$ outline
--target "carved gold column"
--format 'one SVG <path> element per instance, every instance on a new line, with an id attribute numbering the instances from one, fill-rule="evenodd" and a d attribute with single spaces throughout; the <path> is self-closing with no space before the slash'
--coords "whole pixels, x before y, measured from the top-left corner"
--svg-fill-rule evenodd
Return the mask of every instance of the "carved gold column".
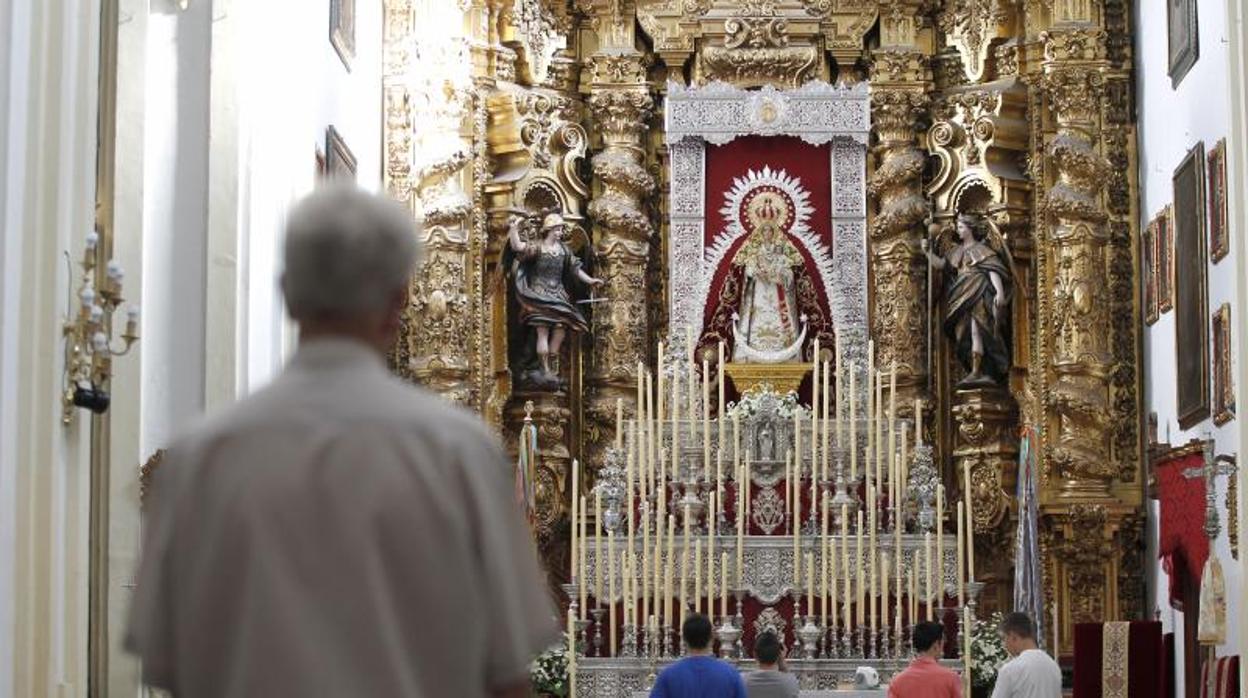
<path id="1" fill-rule="evenodd" d="M 647 361 L 650 335 L 647 310 L 646 275 L 653 225 L 642 203 L 654 190 L 654 180 L 645 166 L 644 136 L 655 105 L 647 79 L 648 57 L 634 50 L 600 51 L 591 58 L 592 79 L 589 105 L 594 129 L 602 136 L 602 150 L 591 159 L 596 193 L 587 210 L 594 225 L 594 246 L 598 277 L 606 281 L 601 293 L 609 300 L 593 308 L 591 360 L 588 375 L 590 396 L 585 425 L 586 459 L 596 466 L 602 464 L 603 448 L 614 438 L 616 402 L 621 397 L 629 407 L 635 394 L 637 363 Z"/>
<path id="2" fill-rule="evenodd" d="M 875 52 L 872 76 L 872 120 L 877 139 L 875 150 L 877 164 L 867 192 L 877 207 L 869 236 L 875 292 L 871 331 L 876 345 L 877 366 L 886 370 L 896 364 L 899 411 L 909 416 L 916 397 L 927 399 L 928 349 L 927 265 L 919 247 L 929 206 L 923 194 L 922 178 L 927 156 L 918 147 L 916 136 L 929 103 L 930 77 L 925 54 L 911 50 L 883 50 Z"/>
<path id="3" fill-rule="evenodd" d="M 1040 392 L 1042 537 L 1047 593 L 1061 611 L 1062 647 L 1072 647 L 1074 623 L 1141 617 L 1139 580 L 1143 564 L 1140 459 L 1136 381 L 1139 355 L 1133 332 L 1139 317 L 1134 311 L 1131 210 L 1133 127 L 1127 106 L 1130 62 L 1119 46 L 1111 60 L 1106 32 L 1096 24 L 1106 3 L 1057 0 L 1053 8 L 1054 27 L 1040 36 L 1045 50 L 1038 83 L 1053 128 L 1043 139 L 1040 165 L 1033 171 L 1044 179 L 1044 198 L 1038 208 L 1036 350 L 1032 365 Z"/>
<path id="4" fill-rule="evenodd" d="M 1104 35 L 1103 31 L 1055 30 L 1047 36 L 1042 84 L 1057 128 L 1046 148 L 1054 182 L 1048 189 L 1042 212 L 1048 220 L 1045 229 L 1047 259 L 1041 279 L 1048 296 L 1040 324 L 1049 373 L 1047 453 L 1051 470 L 1062 480 L 1060 496 L 1070 499 L 1104 499 L 1110 497 L 1109 485 L 1118 473 L 1109 448 L 1109 377 L 1112 359 L 1106 327 L 1110 325 L 1106 247 L 1109 238 L 1102 192 L 1111 165 L 1098 149 L 1100 106 L 1105 84 Z"/>

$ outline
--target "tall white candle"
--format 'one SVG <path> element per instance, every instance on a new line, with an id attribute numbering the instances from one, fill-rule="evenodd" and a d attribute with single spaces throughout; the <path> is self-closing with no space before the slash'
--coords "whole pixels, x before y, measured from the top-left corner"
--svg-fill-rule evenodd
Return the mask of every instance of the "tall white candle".
<path id="1" fill-rule="evenodd" d="M 711 480 L 710 435 L 710 417 L 709 382 L 709 364 L 705 358 L 702 362 L 702 376 L 701 380 L 702 392 L 702 423 L 703 459 L 703 481 L 709 483 Z"/>
<path id="2" fill-rule="evenodd" d="M 973 500 L 971 475 L 969 463 L 964 466 L 964 499 L 966 510 L 966 538 L 967 560 L 967 579 L 970 583 L 975 581 L 975 566 Z"/>
<path id="3" fill-rule="evenodd" d="M 574 458 L 572 462 L 571 485 L 569 498 L 570 503 L 571 538 L 570 543 L 570 576 L 574 583 L 584 583 L 580 576 L 578 541 L 577 537 L 579 517 L 578 505 L 579 495 L 579 462 Z"/>
<path id="4" fill-rule="evenodd" d="M 609 625 L 609 644 L 610 656 L 616 656 L 616 633 L 617 623 L 615 602 L 616 596 L 615 545 L 614 532 L 609 530 L 607 543 L 608 549 L 608 562 L 607 569 L 608 591 L 607 600 Z"/>
<path id="5" fill-rule="evenodd" d="M 959 501 L 956 505 L 956 517 L 957 549 L 956 553 L 957 561 L 957 595 L 959 608 L 965 605 L 965 554 L 964 511 L 963 502 Z"/>
<path id="6" fill-rule="evenodd" d="M 856 481 L 857 477 L 857 429 L 856 414 L 857 410 L 856 367 L 851 363 L 849 367 L 849 402 L 850 406 L 849 425 L 849 439 L 851 468 L 850 477 L 851 482 Z"/>
<path id="7" fill-rule="evenodd" d="M 936 495 L 936 529 L 935 560 L 936 588 L 937 600 L 943 602 L 944 596 L 944 549 L 943 526 L 944 494 L 944 485 L 938 485 Z"/>
<path id="8" fill-rule="evenodd" d="M 586 554 L 588 550 L 586 540 L 586 511 L 587 498 L 582 494 L 579 498 L 578 517 L 578 558 L 579 616 L 580 620 L 585 620 L 587 612 L 587 607 L 589 580 L 586 575 Z"/>
<path id="9" fill-rule="evenodd" d="M 702 613 L 702 539 L 698 538 L 695 542 L 694 565 L 694 613 Z"/>

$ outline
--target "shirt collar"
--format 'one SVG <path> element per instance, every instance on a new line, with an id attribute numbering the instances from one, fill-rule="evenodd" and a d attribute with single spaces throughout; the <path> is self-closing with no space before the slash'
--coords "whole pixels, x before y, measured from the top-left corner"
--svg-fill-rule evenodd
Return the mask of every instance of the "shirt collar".
<path id="1" fill-rule="evenodd" d="M 291 367 L 298 370 L 322 371 L 329 370 L 362 368 L 367 369 L 383 369 L 385 365 L 383 357 L 373 348 L 358 340 L 345 337 L 324 337 L 301 342 L 290 362 Z"/>

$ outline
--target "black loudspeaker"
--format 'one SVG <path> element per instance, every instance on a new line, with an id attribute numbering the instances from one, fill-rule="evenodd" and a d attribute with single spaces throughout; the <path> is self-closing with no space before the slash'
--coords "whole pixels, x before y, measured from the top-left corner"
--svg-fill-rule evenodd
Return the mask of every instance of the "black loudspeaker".
<path id="1" fill-rule="evenodd" d="M 101 414 L 108 410 L 111 399 L 108 392 L 98 389 L 94 386 L 85 387 L 80 385 L 75 388 L 73 396 L 73 404 L 78 407 L 86 409 L 96 414 Z"/>

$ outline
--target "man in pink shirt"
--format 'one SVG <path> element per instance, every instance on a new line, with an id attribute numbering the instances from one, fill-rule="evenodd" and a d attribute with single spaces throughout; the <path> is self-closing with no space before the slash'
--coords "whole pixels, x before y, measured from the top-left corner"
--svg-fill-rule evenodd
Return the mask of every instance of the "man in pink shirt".
<path id="1" fill-rule="evenodd" d="M 944 655 L 944 629 L 941 624 L 933 622 L 920 622 L 913 628 L 913 644 L 917 655 L 908 668 L 894 678 L 888 685 L 888 698 L 961 698 L 961 679 L 957 674 L 939 664 L 938 659 Z"/>

